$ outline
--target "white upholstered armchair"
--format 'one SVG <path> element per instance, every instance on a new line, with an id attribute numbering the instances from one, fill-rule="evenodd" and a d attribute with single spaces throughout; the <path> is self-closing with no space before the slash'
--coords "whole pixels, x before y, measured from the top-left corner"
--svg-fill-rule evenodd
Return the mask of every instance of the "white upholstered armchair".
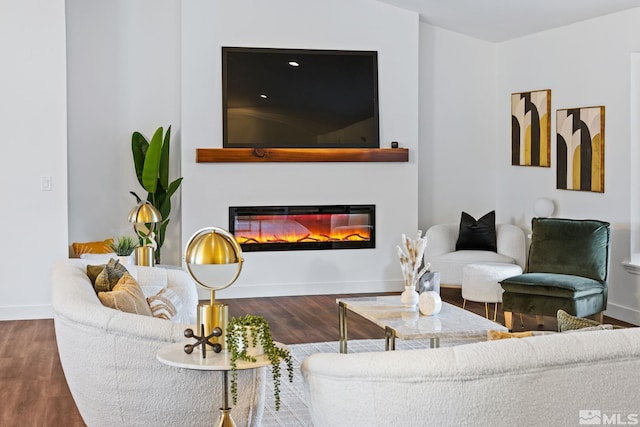
<path id="1" fill-rule="evenodd" d="M 516 264 L 524 268 L 526 261 L 526 238 L 523 230 L 515 225 L 507 224 L 496 224 L 497 252 L 485 250 L 456 250 L 456 244 L 460 227 L 459 223 L 433 225 L 426 231 L 427 245 L 424 258 L 426 263 L 431 263 L 431 271 L 440 272 L 440 281 L 442 286 L 461 286 L 464 266 L 473 263 L 489 262 L 510 263 Z"/>

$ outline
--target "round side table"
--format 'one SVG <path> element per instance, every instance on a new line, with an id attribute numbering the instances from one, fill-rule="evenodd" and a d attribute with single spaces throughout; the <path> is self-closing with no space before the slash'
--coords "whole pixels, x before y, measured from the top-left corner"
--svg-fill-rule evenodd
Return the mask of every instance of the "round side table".
<path id="1" fill-rule="evenodd" d="M 229 405 L 228 386 L 228 372 L 231 371 L 231 353 L 227 351 L 221 351 L 219 354 L 212 351 L 207 351 L 206 358 L 202 358 L 200 351 L 195 351 L 189 355 L 184 352 L 184 345 L 187 343 L 176 343 L 160 348 L 158 351 L 156 357 L 159 361 L 167 365 L 186 369 L 208 371 L 223 371 L 223 401 L 220 410 L 220 416 L 217 427 L 235 427 L 236 425 L 232 419 L 230 414 L 231 408 Z M 265 356 L 256 356 L 256 362 L 237 361 L 237 370 L 254 369 L 269 365 L 271 361 Z M 285 344 L 279 343 L 275 344 L 282 348 L 286 348 Z"/>

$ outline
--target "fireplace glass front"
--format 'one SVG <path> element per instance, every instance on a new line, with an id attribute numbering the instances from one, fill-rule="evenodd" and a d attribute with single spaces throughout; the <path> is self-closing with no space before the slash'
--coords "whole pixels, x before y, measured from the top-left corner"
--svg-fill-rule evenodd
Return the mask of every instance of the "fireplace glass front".
<path id="1" fill-rule="evenodd" d="M 275 206 L 229 207 L 229 229 L 241 246 L 243 251 L 273 251 L 375 248 L 375 205 L 324 205 L 322 206 Z"/>

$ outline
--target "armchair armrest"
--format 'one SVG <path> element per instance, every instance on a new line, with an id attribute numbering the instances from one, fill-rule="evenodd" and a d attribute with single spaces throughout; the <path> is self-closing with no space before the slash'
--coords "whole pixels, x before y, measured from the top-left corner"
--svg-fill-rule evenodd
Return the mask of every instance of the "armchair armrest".
<path id="1" fill-rule="evenodd" d="M 526 258 L 526 238 L 523 230 L 517 226 L 509 224 L 496 224 L 497 246 L 497 251 L 499 254 L 506 255 L 514 259 L 517 264 L 525 270 Z"/>
<path id="2" fill-rule="evenodd" d="M 439 224 L 433 226 L 428 229 L 425 235 L 427 239 L 427 246 L 425 250 L 425 260 L 427 262 L 435 256 L 447 253 L 454 252 L 459 230 L 459 224 Z"/>

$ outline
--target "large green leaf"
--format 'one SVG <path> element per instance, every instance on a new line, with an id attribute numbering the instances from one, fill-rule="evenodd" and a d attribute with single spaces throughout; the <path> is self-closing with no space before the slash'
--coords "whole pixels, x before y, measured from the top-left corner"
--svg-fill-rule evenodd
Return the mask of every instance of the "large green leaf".
<path id="1" fill-rule="evenodd" d="M 184 178 L 180 177 L 172 182 L 169 186 L 166 192 L 168 196 L 169 197 L 174 196 L 172 195 L 176 192 L 180 185 L 183 179 Z"/>
<path id="2" fill-rule="evenodd" d="M 164 143 L 163 143 L 160 161 L 159 176 L 159 183 L 163 189 L 167 190 L 169 179 L 169 166 L 170 146 L 171 124 L 167 129 L 164 139 Z"/>
<path id="3" fill-rule="evenodd" d="M 145 159 L 149 144 L 145 137 L 137 131 L 132 134 L 132 150 L 136 175 L 140 185 L 144 187 L 142 179 L 142 175 Z"/>
<path id="4" fill-rule="evenodd" d="M 157 230 L 156 237 L 157 249 L 155 253 L 155 260 L 157 264 L 161 264 L 161 248 L 163 244 L 165 239 L 166 229 L 170 220 L 168 219 L 159 225 L 159 229 Z"/>
<path id="5" fill-rule="evenodd" d="M 154 134 L 151 140 L 145 157 L 143 170 L 142 173 L 142 186 L 150 193 L 155 193 L 157 188 L 159 168 L 160 168 L 160 160 L 162 151 L 162 147 L 163 139 L 162 141 L 163 128 L 159 127 Z"/>
<path id="6" fill-rule="evenodd" d="M 163 219 L 165 211 L 168 217 L 171 210 L 171 198 L 175 192 L 179 187 L 181 183 L 183 178 L 178 178 L 170 184 L 168 190 L 162 193 L 162 200 L 158 199 L 157 201 L 158 205 L 157 206 L 160 211 L 163 215 Z"/>
<path id="7" fill-rule="evenodd" d="M 154 205 L 159 211 L 162 216 L 163 220 L 168 218 L 170 214 L 170 206 L 165 208 L 167 198 L 167 193 L 159 184 L 154 195 Z"/>

